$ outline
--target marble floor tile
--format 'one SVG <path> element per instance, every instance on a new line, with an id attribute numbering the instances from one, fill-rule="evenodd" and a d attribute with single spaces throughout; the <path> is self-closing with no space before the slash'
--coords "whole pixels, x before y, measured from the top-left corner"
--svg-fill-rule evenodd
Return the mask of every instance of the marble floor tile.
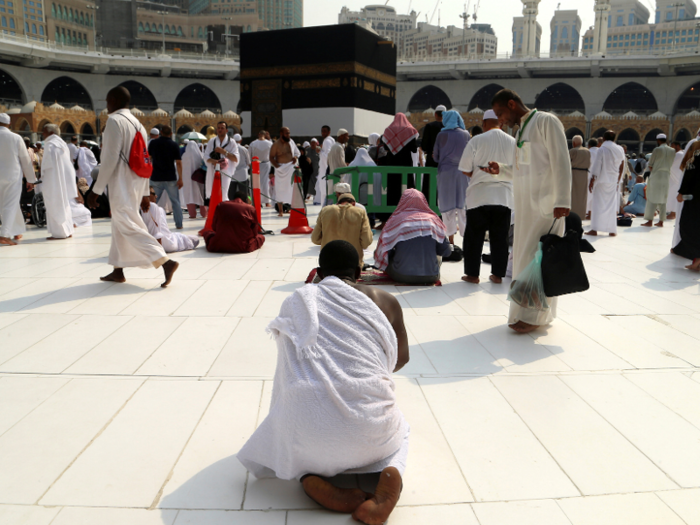
<path id="1" fill-rule="evenodd" d="M 294 293 L 294 291 L 304 286 L 304 282 L 289 282 L 275 281 L 265 295 L 255 313 L 255 316 L 264 317 L 274 317 L 278 315 L 283 302 L 288 297 Z"/>
<path id="2" fill-rule="evenodd" d="M 255 317 L 253 318 L 241 318 L 238 325 L 213 364 L 207 375 L 213 377 L 266 377 L 271 378 L 274 374 L 277 358 L 277 343 L 265 333 L 265 329 L 272 319 L 263 317 Z"/>
<path id="3" fill-rule="evenodd" d="M 567 516 L 553 499 L 541 500 L 485 503 L 474 504 L 473 509 L 481 525 L 572 525 Z"/>
<path id="4" fill-rule="evenodd" d="M 700 492 L 700 488 L 691 489 L 659 492 L 655 494 L 667 505 L 688 525 L 700 525 Z"/>
<path id="5" fill-rule="evenodd" d="M 226 315 L 248 284 L 248 281 L 232 280 L 213 280 L 205 282 L 182 306 L 175 311 L 173 315 L 178 316 L 182 316 L 217 317 Z"/>
<path id="6" fill-rule="evenodd" d="M 247 280 L 256 281 L 284 281 L 286 275 L 292 266 L 294 259 L 288 258 L 273 259 L 269 258 L 265 259 L 257 259 L 254 265 L 240 278 Z"/>
<path id="7" fill-rule="evenodd" d="M 111 508 L 64 507 L 51 525 L 122 525 L 126 524 L 133 525 L 173 525 L 178 512 L 173 510 L 158 510 Z"/>
<path id="8" fill-rule="evenodd" d="M 577 498 L 561 499 L 558 503 L 573 525 L 684 525 L 683 521 L 658 497 L 652 493 L 643 494 L 622 494 Z"/>
<path id="9" fill-rule="evenodd" d="M 43 299 L 51 294 L 76 282 L 79 279 L 71 278 L 61 278 L 51 279 L 46 278 L 42 279 L 37 279 L 27 285 L 8 292 L 0 296 L 0 312 L 17 312 Z"/>
<path id="10" fill-rule="evenodd" d="M 197 280 L 185 280 L 177 285 L 166 288 L 157 287 L 150 290 L 143 296 L 125 308 L 120 314 L 123 315 L 134 315 L 141 316 L 145 315 L 158 316 L 170 316 L 201 287 L 205 281 Z"/>
<path id="11" fill-rule="evenodd" d="M 174 525 L 286 525 L 286 511 L 245 511 L 241 510 L 237 511 L 219 511 L 211 510 L 207 511 L 183 510 L 178 513 L 178 515 Z"/>
<path id="12" fill-rule="evenodd" d="M 245 288 L 234 302 L 226 315 L 228 317 L 250 317 L 254 315 L 261 302 L 273 283 L 270 281 L 263 281 L 255 280 L 249 282 Z M 270 315 L 276 315 L 276 313 Z"/>
<path id="13" fill-rule="evenodd" d="M 238 280 L 242 279 L 244 274 L 252 268 L 256 264 L 256 259 L 230 258 L 223 259 L 210 270 L 200 276 L 200 280 Z"/>
<path id="14" fill-rule="evenodd" d="M 50 525 L 61 509 L 56 507 L 51 508 L 40 506 L 18 505 L 0 505 L 0 523 L 10 525 Z"/>
<path id="15" fill-rule="evenodd" d="M 700 384 L 683 373 L 655 373 L 629 374 L 624 377 L 642 389 L 664 405 L 699 429 L 700 429 Z"/>
<path id="16" fill-rule="evenodd" d="M 130 279 L 125 283 L 116 285 L 110 287 L 81 303 L 71 310 L 70 313 L 77 314 L 100 315 L 117 315 L 143 296 L 149 291 L 160 287 L 163 279 Z"/>
<path id="17" fill-rule="evenodd" d="M 80 316 L 68 315 L 36 314 L 31 314 L 9 325 L 4 328 L 0 329 L 0 341 L 2 341 L 2 345 L 0 345 L 0 364 L 5 362 L 29 348 L 48 336 L 70 323 L 77 320 Z"/>
<path id="18" fill-rule="evenodd" d="M 0 378 L 0 436 L 37 407 L 57 391 L 68 383 L 69 379 L 54 377 L 47 377 L 43 378 L 35 377 L 8 376 Z"/>

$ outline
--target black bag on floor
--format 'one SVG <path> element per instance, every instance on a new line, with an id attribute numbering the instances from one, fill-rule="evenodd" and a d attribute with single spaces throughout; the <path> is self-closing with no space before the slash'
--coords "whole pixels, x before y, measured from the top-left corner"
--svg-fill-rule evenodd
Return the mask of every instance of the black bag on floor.
<path id="1" fill-rule="evenodd" d="M 547 297 L 554 297 L 588 290 L 590 286 L 580 252 L 578 232 L 572 230 L 566 231 L 563 237 L 551 233 L 554 223 L 549 233 L 540 238 L 543 254 L 541 267 L 544 290 Z"/>
<path id="2" fill-rule="evenodd" d="M 463 260 L 464 256 L 463 251 L 459 246 L 453 245 L 453 249 L 451 254 L 448 256 L 442 258 L 443 262 L 459 262 Z"/>
<path id="3" fill-rule="evenodd" d="M 46 226 L 46 210 L 43 195 L 42 193 L 35 193 L 32 202 L 31 211 L 32 221 L 38 228 L 42 228 Z"/>
<path id="4" fill-rule="evenodd" d="M 620 227 L 629 227 L 633 225 L 633 221 L 632 217 L 627 217 L 621 214 L 617 216 L 617 226 Z"/>

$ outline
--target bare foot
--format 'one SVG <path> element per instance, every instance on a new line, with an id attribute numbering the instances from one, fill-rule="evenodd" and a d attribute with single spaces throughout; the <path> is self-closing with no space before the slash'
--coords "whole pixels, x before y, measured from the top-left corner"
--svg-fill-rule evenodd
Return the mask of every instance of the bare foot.
<path id="1" fill-rule="evenodd" d="M 17 242 L 15 242 L 11 239 L 6 237 L 0 237 L 0 244 L 5 245 L 11 245 L 9 246 L 17 245 Z"/>
<path id="2" fill-rule="evenodd" d="M 586 214 L 585 219 L 586 220 L 590 220 L 591 218 L 591 214 L 590 212 Z"/>
<path id="3" fill-rule="evenodd" d="M 126 281 L 125 277 L 123 273 L 123 269 L 119 268 L 114 268 L 113 272 L 106 276 L 100 277 L 100 281 L 110 282 L 123 283 Z"/>
<path id="4" fill-rule="evenodd" d="M 517 323 L 509 325 L 509 327 L 518 333 L 522 334 L 531 332 L 535 330 L 540 326 L 536 325 L 533 325 L 522 321 L 518 321 Z"/>
<path id="5" fill-rule="evenodd" d="M 65 238 L 59 238 L 53 237 L 53 236 L 46 239 L 47 240 L 64 240 L 70 238 L 72 238 L 72 235 L 69 236 Z"/>
<path id="6" fill-rule="evenodd" d="M 615 233 L 609 233 L 610 238 L 611 237 L 614 237 L 618 235 Z"/>
<path id="7" fill-rule="evenodd" d="M 479 277 L 464 275 L 461 279 L 466 282 L 474 284 L 478 284 L 480 281 Z"/>
<path id="8" fill-rule="evenodd" d="M 352 489 L 336 487 L 329 482 L 315 475 L 310 475 L 303 478 L 302 483 L 305 492 L 310 498 L 323 507 L 337 512 L 348 513 L 352 513 L 371 496 L 360 489 Z"/>
<path id="9" fill-rule="evenodd" d="M 646 222 L 641 224 L 641 226 L 646 227 L 652 227 L 652 221 L 650 220 Z"/>
<path id="10" fill-rule="evenodd" d="M 502 282 L 502 278 L 495 275 L 491 275 L 489 278 L 491 282 L 495 283 L 496 284 L 501 284 Z"/>
<path id="11" fill-rule="evenodd" d="M 672 212 L 668 214 L 666 218 L 668 219 L 666 220 L 674 220 L 676 217 L 676 213 L 674 212 Z"/>
<path id="12" fill-rule="evenodd" d="M 169 260 L 161 266 L 164 270 L 165 280 L 160 286 L 164 288 L 168 286 L 171 282 L 173 275 L 178 268 L 180 264 L 173 260 Z"/>
<path id="13" fill-rule="evenodd" d="M 13 239 L 16 241 L 21 240 L 23 237 L 23 235 L 19 234 L 21 235 L 15 235 Z"/>
<path id="14" fill-rule="evenodd" d="M 397 469 L 393 467 L 388 467 L 382 471 L 375 495 L 363 503 L 356 509 L 352 515 L 353 519 L 369 525 L 381 525 L 386 522 L 397 503 L 401 494 L 402 484 L 401 476 Z"/>
<path id="15" fill-rule="evenodd" d="M 700 265 L 691 264 L 693 265 L 689 265 L 685 266 L 685 268 L 691 270 L 691 271 L 700 272 Z"/>
<path id="16" fill-rule="evenodd" d="M 589 232 L 585 232 L 585 235 L 592 236 L 597 236 L 597 231 L 595 230 L 590 230 Z"/>
<path id="17" fill-rule="evenodd" d="M 283 214 L 279 213 L 278 214 L 277 216 L 279 217 L 283 217 Z"/>
<path id="18" fill-rule="evenodd" d="M 269 207 L 267 208 L 271 207 L 271 204 L 270 203 L 266 203 L 265 206 L 265 207 Z"/>
<path id="19" fill-rule="evenodd" d="M 664 225 L 663 221 L 659 221 L 659 222 L 654 225 L 658 227 L 663 227 Z"/>

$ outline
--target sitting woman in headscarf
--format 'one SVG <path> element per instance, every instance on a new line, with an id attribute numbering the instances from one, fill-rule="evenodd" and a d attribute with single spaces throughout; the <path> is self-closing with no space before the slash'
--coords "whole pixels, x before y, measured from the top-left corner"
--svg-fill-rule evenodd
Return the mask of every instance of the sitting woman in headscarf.
<path id="1" fill-rule="evenodd" d="M 444 224 L 430 208 L 424 195 L 416 189 L 408 189 L 404 193 L 396 209 L 384 226 L 374 254 L 375 265 L 397 282 L 408 284 L 432 284 L 440 279 L 441 258 L 448 256 L 453 252 L 447 236 Z"/>

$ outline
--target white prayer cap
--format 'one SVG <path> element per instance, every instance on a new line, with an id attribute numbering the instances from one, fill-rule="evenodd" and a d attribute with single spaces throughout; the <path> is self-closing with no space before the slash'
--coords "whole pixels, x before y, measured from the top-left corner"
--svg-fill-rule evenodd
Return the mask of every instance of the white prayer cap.
<path id="1" fill-rule="evenodd" d="M 9 125 L 11 121 L 10 117 L 8 114 L 4 113 L 0 113 L 0 124 L 4 124 Z"/>
<path id="2" fill-rule="evenodd" d="M 310 143 L 309 141 L 305 141 L 302 146 L 305 148 L 306 148 L 310 147 Z"/>
<path id="3" fill-rule="evenodd" d="M 346 183 L 337 183 L 335 186 L 334 191 L 337 195 L 338 193 L 342 194 L 351 193 L 351 189 L 350 184 Z"/>
<path id="4" fill-rule="evenodd" d="M 666 140 L 666 135 L 662 133 L 661 133 L 656 136 L 657 141 L 658 140 Z"/>
<path id="5" fill-rule="evenodd" d="M 156 136 L 160 135 L 160 133 L 159 129 L 155 128 L 154 128 L 150 130 L 150 135 L 156 135 Z"/>
<path id="6" fill-rule="evenodd" d="M 318 143 L 318 140 L 316 138 L 312 138 L 310 142 L 312 143 L 314 142 Z"/>
<path id="7" fill-rule="evenodd" d="M 338 138 L 339 137 L 345 134 L 347 134 L 349 133 L 346 129 L 342 128 L 340 128 L 337 133 Z"/>
<path id="8" fill-rule="evenodd" d="M 446 106 L 442 105 L 438 105 L 435 109 L 435 112 L 443 112 L 447 111 L 447 110 Z"/>
<path id="9" fill-rule="evenodd" d="M 494 110 L 490 109 L 485 111 L 483 116 L 483 120 L 498 120 L 498 118 L 496 115 Z"/>
<path id="10" fill-rule="evenodd" d="M 188 144 L 190 142 L 189 139 L 185 139 L 184 142 L 184 144 Z"/>
<path id="11" fill-rule="evenodd" d="M 237 142 L 242 141 L 242 138 L 240 134 L 234 134 L 233 139 Z"/>

